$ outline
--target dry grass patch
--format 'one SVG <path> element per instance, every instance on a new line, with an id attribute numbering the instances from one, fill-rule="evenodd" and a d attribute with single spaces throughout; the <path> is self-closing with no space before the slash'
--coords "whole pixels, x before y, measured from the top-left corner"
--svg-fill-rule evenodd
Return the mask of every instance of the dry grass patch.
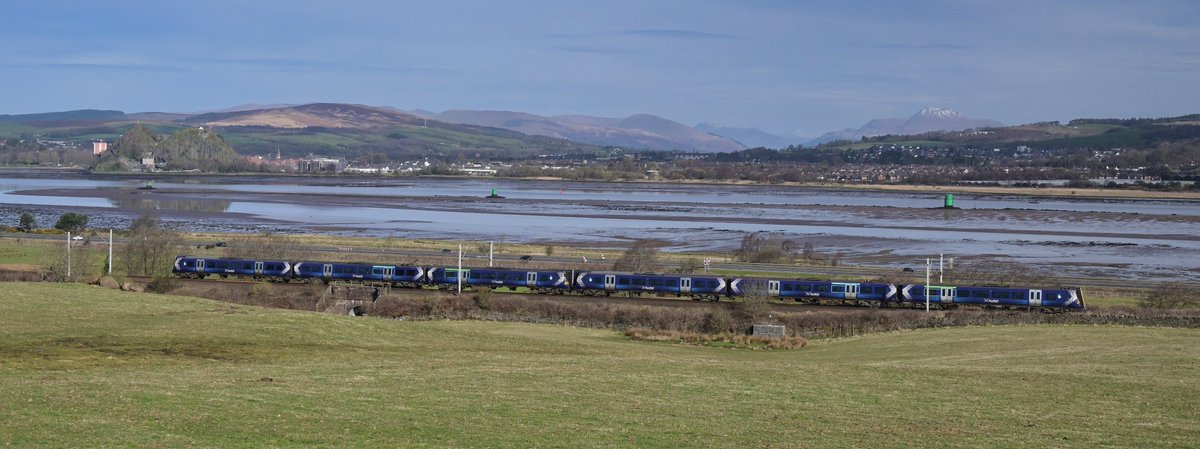
<path id="1" fill-rule="evenodd" d="M 625 335 L 635 340 L 665 342 L 673 342 L 720 347 L 731 347 L 753 349 L 796 349 L 805 347 L 809 344 L 805 338 L 793 335 L 781 338 L 771 338 L 729 333 L 712 334 L 706 333 L 640 328 L 627 328 Z"/>

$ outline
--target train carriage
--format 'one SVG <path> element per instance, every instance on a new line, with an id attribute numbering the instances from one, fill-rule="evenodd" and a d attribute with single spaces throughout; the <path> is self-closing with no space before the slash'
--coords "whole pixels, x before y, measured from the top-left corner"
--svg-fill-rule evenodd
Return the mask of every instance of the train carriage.
<path id="1" fill-rule="evenodd" d="M 421 267 L 397 265 L 385 265 L 362 263 L 349 263 L 304 261 L 295 263 L 293 271 L 295 277 L 304 280 L 328 282 L 335 281 L 383 282 L 408 287 L 417 287 L 423 283 L 425 278 L 425 270 Z"/>
<path id="2" fill-rule="evenodd" d="M 744 296 L 748 294 L 757 294 L 777 299 L 809 303 L 818 303 L 828 300 L 865 305 L 882 305 L 896 302 L 898 290 L 895 285 L 884 283 L 863 283 L 810 280 L 797 280 L 762 278 L 735 278 L 730 281 L 731 296 Z"/>
<path id="3" fill-rule="evenodd" d="M 679 296 L 689 296 L 696 299 L 706 299 L 717 300 L 727 294 L 727 280 L 718 276 L 696 275 L 669 275 L 604 272 L 585 272 L 577 274 L 575 286 L 576 290 L 587 293 L 604 293 L 609 294 L 613 292 L 650 293 L 667 293 Z"/>
<path id="4" fill-rule="evenodd" d="M 568 272 L 560 271 L 508 269 L 504 268 L 463 268 L 462 285 L 467 286 L 482 286 L 515 288 L 524 287 L 534 291 L 548 293 L 565 291 L 570 289 Z M 457 268 L 441 267 L 430 267 L 429 271 L 428 282 L 444 288 L 448 288 L 457 285 L 459 281 L 458 276 L 459 272 Z"/>
<path id="5" fill-rule="evenodd" d="M 251 277 L 255 279 L 286 279 L 290 272 L 291 264 L 285 261 L 195 257 L 197 256 L 177 256 L 173 265 L 172 272 L 178 276 L 202 279 L 209 275 L 218 275 L 222 277 Z"/>
<path id="6" fill-rule="evenodd" d="M 1009 307 L 1032 307 L 1066 309 L 1083 309 L 1084 305 L 1081 291 L 1077 289 L 1038 289 L 1003 287 L 959 286 L 941 286 L 929 285 L 929 302 L 944 307 L 958 305 Z M 926 302 L 926 286 L 921 284 L 903 286 L 901 297 L 902 301 L 919 305 Z"/>

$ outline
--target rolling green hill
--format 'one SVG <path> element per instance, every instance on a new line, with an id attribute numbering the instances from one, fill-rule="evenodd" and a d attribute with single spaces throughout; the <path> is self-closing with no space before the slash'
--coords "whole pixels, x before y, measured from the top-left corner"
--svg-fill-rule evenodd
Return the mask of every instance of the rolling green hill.
<path id="1" fill-rule="evenodd" d="M 544 325 L 485 322 L 410 322 L 257 308 L 182 297 L 128 293 L 81 285 L 8 283 L 0 303 L 0 404 L 0 444 L 24 447 L 536 447 L 1140 447 L 1191 447 L 1200 437 L 1197 330 L 1088 326 L 981 327 L 905 332 L 817 342 L 802 350 L 754 351 L 631 341 L 612 331 Z"/>
<path id="2" fill-rule="evenodd" d="M 975 130 L 948 132 L 936 132 L 906 136 L 883 136 L 867 138 L 860 142 L 836 142 L 825 144 L 821 148 L 863 149 L 880 144 L 913 145 L 952 147 L 974 146 L 984 148 L 996 147 L 1011 148 L 1022 145 L 1038 148 L 1059 148 L 1066 149 L 1087 148 L 1098 149 L 1121 148 L 1133 148 L 1148 149 L 1166 143 L 1200 139 L 1200 115 L 1194 115 L 1156 119 L 1078 119 L 1065 124 L 1050 122 Z"/>
<path id="3" fill-rule="evenodd" d="M 534 154 L 596 152 L 598 147 L 556 138 L 527 135 L 504 129 L 427 120 L 393 110 L 356 105 L 334 104 L 311 104 L 297 106 L 195 115 L 151 114 L 128 115 L 117 111 L 74 111 L 61 113 L 0 116 L 0 139 L 58 139 L 82 142 L 101 139 L 113 142 L 134 126 L 143 126 L 157 134 L 172 134 L 185 129 L 203 127 L 217 133 L 239 153 L 264 155 L 280 153 L 286 156 L 299 157 L 310 154 L 355 159 L 371 154 L 382 154 L 396 161 L 428 156 L 483 155 L 490 157 L 522 158 Z"/>

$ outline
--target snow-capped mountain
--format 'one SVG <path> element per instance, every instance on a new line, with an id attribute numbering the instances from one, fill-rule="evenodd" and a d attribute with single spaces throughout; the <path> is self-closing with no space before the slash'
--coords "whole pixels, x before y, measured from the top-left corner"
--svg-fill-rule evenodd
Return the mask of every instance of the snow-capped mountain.
<path id="1" fill-rule="evenodd" d="M 849 129 L 827 133 L 807 143 L 810 146 L 837 140 L 849 140 L 856 141 L 864 137 L 884 135 L 911 135 L 937 131 L 955 131 L 975 128 L 998 127 L 1006 126 L 999 121 L 988 119 L 971 119 L 952 109 L 936 107 L 927 107 L 908 118 L 896 118 L 874 119 L 858 129 Z"/>

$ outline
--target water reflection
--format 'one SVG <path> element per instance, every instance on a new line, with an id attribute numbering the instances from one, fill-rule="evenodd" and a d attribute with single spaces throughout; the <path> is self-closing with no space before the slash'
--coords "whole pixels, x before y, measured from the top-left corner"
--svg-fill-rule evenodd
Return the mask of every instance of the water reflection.
<path id="1" fill-rule="evenodd" d="M 120 197 L 118 198 L 108 198 L 109 203 L 114 207 L 141 210 L 159 210 L 193 212 L 226 212 L 230 207 L 233 201 L 225 200 L 175 199 L 163 199 Z"/>

